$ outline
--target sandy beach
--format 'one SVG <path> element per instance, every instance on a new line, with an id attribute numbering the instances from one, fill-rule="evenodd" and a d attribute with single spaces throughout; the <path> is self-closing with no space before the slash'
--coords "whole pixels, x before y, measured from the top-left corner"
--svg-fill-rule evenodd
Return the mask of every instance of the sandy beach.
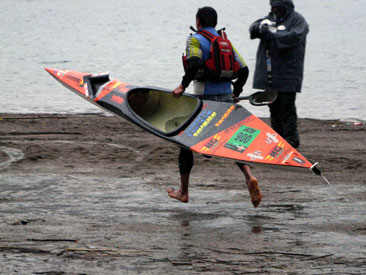
<path id="1" fill-rule="evenodd" d="M 257 209 L 253 208 L 240 171 L 232 162 L 221 159 L 208 159 L 196 154 L 194 167 L 191 178 L 190 203 L 183 204 L 168 197 L 165 189 L 178 186 L 177 146 L 154 136 L 117 117 L 98 115 L 0 114 L 0 274 L 265 274 L 364 274 L 366 270 L 366 124 L 325 120 L 300 119 L 298 125 L 301 139 L 300 154 L 319 164 L 331 186 L 319 176 L 258 168 L 252 170 L 262 189 L 263 201 Z"/>

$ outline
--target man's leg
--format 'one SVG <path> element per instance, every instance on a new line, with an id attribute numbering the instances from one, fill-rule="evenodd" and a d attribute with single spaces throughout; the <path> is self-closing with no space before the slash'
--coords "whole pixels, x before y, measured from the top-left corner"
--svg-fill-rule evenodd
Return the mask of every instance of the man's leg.
<path id="1" fill-rule="evenodd" d="M 296 93 L 294 92 L 289 92 L 287 93 L 283 93 L 283 98 L 282 102 L 283 106 L 282 118 L 283 132 L 283 136 L 289 144 L 295 148 L 297 148 L 300 144 L 299 135 L 297 129 L 297 115 L 295 103 L 296 97 Z"/>
<path id="2" fill-rule="evenodd" d="M 268 105 L 270 113 L 270 115 L 271 127 L 281 136 L 283 136 L 283 130 L 281 112 L 283 111 L 281 110 L 282 104 L 282 93 L 280 92 L 278 92 L 278 94 L 277 98 L 273 103 Z"/>
<path id="3" fill-rule="evenodd" d="M 262 195 L 256 178 L 252 175 L 250 167 L 248 165 L 240 163 L 237 163 L 240 169 L 244 174 L 246 181 L 247 187 L 251 197 L 251 201 L 254 207 L 258 207 L 262 199 Z"/>
<path id="4" fill-rule="evenodd" d="M 191 150 L 183 148 L 180 149 L 179 158 L 179 164 L 180 176 L 181 184 L 180 189 L 176 191 L 173 189 L 169 188 L 167 191 L 169 196 L 182 202 L 187 203 L 189 200 L 188 189 L 189 191 L 189 179 L 190 173 L 194 163 L 193 154 Z"/>
<path id="5" fill-rule="evenodd" d="M 299 145 L 299 136 L 297 130 L 297 116 L 295 102 L 296 97 L 296 93 L 288 92 L 278 92 L 278 95 L 276 101 L 268 106 L 269 106 L 271 118 L 271 127 L 291 145 L 296 149 Z"/>

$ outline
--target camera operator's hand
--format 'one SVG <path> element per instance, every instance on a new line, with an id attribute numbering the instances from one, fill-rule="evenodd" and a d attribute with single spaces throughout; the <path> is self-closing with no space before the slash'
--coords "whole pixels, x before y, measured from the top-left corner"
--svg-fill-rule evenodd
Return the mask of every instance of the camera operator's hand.
<path id="1" fill-rule="evenodd" d="M 272 32 L 272 33 L 277 31 L 276 24 L 276 23 L 271 21 L 267 19 L 263 19 L 265 20 L 262 20 L 259 26 L 259 31 L 260 33 L 264 33 L 269 31 Z"/>

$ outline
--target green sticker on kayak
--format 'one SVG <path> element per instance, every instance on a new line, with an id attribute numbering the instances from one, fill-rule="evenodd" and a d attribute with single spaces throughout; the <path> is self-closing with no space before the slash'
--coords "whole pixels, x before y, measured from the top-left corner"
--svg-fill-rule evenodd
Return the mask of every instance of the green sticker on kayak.
<path id="1" fill-rule="evenodd" d="M 237 152 L 242 153 L 245 151 L 256 138 L 259 134 L 260 132 L 261 131 L 247 126 L 241 126 L 224 146 L 224 147 Z"/>

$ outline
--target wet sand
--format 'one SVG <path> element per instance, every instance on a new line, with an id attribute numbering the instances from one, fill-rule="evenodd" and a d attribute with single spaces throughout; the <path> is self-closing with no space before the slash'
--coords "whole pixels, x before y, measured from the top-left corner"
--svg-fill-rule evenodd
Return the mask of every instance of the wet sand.
<path id="1" fill-rule="evenodd" d="M 331 183 L 330 187 L 318 176 L 255 168 L 253 172 L 262 187 L 263 201 L 257 209 L 253 208 L 240 170 L 228 160 L 208 159 L 195 154 L 195 164 L 191 178 L 190 203 L 183 204 L 169 198 L 165 190 L 170 187 L 178 187 L 177 146 L 160 139 L 116 117 L 97 115 L 32 115 L 0 114 L 0 274 L 269 274 L 361 274 L 366 272 L 366 126 L 347 122 L 300 119 L 299 126 L 302 144 L 299 151 L 310 160 L 319 162 L 324 173 Z"/>

